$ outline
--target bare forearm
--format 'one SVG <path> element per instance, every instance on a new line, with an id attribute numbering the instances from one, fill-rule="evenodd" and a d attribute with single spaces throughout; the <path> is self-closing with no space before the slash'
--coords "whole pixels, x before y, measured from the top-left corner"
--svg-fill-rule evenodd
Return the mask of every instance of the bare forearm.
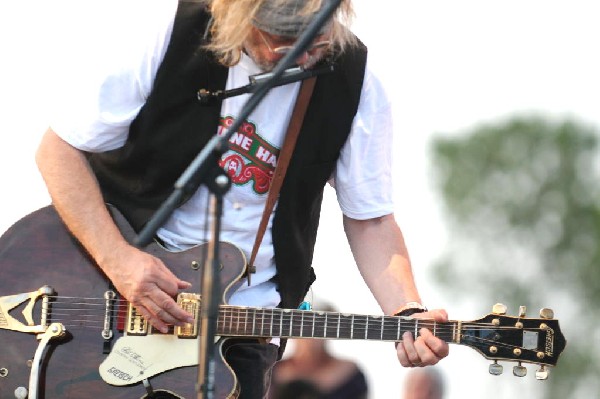
<path id="1" fill-rule="evenodd" d="M 36 155 L 36 162 L 46 184 L 54 205 L 64 222 L 72 232 L 82 243 L 100 265 L 112 263 L 105 259 L 114 253 L 119 244 L 125 244 L 124 240 L 111 218 L 107 210 L 96 180 L 85 158 L 84 154 L 67 143 L 50 129 L 45 133 Z"/>
<path id="2" fill-rule="evenodd" d="M 380 218 L 365 220 L 356 220 L 344 216 L 344 226 L 355 260 L 364 279 L 383 311 L 387 314 L 391 314 L 406 303 L 412 301 L 421 302 L 415 283 L 408 254 L 401 231 L 392 214 Z"/>
<path id="3" fill-rule="evenodd" d="M 164 332 L 168 331 L 168 324 L 182 325 L 193 322 L 192 316 L 177 305 L 173 298 L 181 289 L 189 288 L 191 284 L 179 279 L 158 259 L 128 244 L 123 237 L 108 212 L 96 179 L 83 153 L 67 143 L 49 129 L 44 136 L 37 152 L 36 160 L 58 213 L 72 232 L 80 241 L 115 285 L 118 291 L 135 306 L 152 325 Z"/>
<path id="4" fill-rule="evenodd" d="M 374 295 L 385 314 L 391 314 L 408 302 L 421 302 L 415 283 L 408 254 L 401 231 L 394 219 L 393 215 L 388 215 L 380 218 L 361 221 L 344 217 L 344 225 L 352 251 L 360 271 L 367 284 Z M 406 367 L 415 367 L 435 364 L 448 354 L 449 349 L 448 344 L 436 337 L 426 329 L 422 329 L 417 337 L 413 336 L 410 332 L 406 332 L 397 346 L 397 355 L 401 364 Z M 448 317 L 446 311 L 441 309 L 436 309 L 413 316 L 433 319 L 439 322 L 447 321 Z"/>

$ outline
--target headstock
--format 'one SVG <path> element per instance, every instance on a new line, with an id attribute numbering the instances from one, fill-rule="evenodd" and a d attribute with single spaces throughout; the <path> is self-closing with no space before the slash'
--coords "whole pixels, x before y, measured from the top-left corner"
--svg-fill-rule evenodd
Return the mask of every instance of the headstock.
<path id="1" fill-rule="evenodd" d="M 470 322 L 463 322 L 461 326 L 461 344 L 469 346 L 481 353 L 485 357 L 495 362 L 490 365 L 489 372 L 494 375 L 501 375 L 504 366 L 498 364 L 498 360 L 515 361 L 519 364 L 513 367 L 513 375 L 520 377 L 527 375 L 527 370 L 521 363 L 540 364 L 540 368 L 536 373 L 536 379 L 545 380 L 548 376 L 548 366 L 555 366 L 559 356 L 565 347 L 566 341 L 559 327 L 558 320 L 554 319 L 553 310 L 545 308 L 541 310 L 539 318 L 525 318 L 526 310 L 524 306 L 520 307 L 518 316 L 506 316 L 507 307 L 502 304 L 495 304 L 491 313 L 480 319 Z"/>

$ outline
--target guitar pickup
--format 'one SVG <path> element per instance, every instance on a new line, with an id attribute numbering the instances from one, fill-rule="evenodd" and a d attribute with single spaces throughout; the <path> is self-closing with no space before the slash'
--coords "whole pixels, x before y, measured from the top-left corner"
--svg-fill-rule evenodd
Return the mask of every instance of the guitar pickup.
<path id="1" fill-rule="evenodd" d="M 130 303 L 128 306 L 128 312 L 125 333 L 126 335 L 137 336 L 144 336 L 149 334 L 151 327 L 146 319 L 136 310 L 134 306 Z M 199 294 L 187 293 L 180 293 L 177 300 L 179 306 L 184 310 L 193 315 L 196 321 L 198 318 L 200 307 L 200 301 L 201 297 Z M 198 335 L 198 327 L 196 322 L 186 324 L 183 326 L 177 326 L 174 331 L 179 338 L 196 338 Z M 173 333 L 173 329 L 169 328 L 169 333 Z"/>
<path id="2" fill-rule="evenodd" d="M 180 293 L 177 302 L 180 307 L 187 312 L 193 315 L 195 322 L 193 323 L 188 323 L 183 326 L 176 326 L 176 333 L 179 338 L 196 338 L 198 335 L 198 324 L 197 322 L 200 309 L 201 299 L 201 295 L 197 294 L 189 293 Z"/>
<path id="3" fill-rule="evenodd" d="M 139 313 L 131 303 L 129 303 L 128 308 L 128 314 L 125 331 L 126 335 L 141 336 L 147 335 L 149 327 L 147 320 Z"/>

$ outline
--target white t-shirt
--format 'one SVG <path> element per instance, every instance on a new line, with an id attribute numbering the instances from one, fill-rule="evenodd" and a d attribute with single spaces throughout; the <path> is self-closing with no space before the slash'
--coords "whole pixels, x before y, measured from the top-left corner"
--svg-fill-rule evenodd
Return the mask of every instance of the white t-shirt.
<path id="1" fill-rule="evenodd" d="M 62 83 L 63 98 L 57 102 L 51 126 L 60 137 L 75 147 L 89 152 L 100 152 L 120 148 L 126 142 L 129 126 L 150 94 L 154 78 L 168 46 L 178 0 L 143 1 L 144 18 L 137 18 L 136 1 L 126 3 L 132 7 L 120 7 L 118 23 L 111 23 L 111 34 L 96 39 L 96 46 L 91 53 L 92 61 L 88 58 L 79 58 L 90 67 L 82 79 Z M 221 240 L 234 243 L 249 256 L 253 246 L 257 228 L 263 211 L 268 189 L 268 173 L 274 168 L 299 88 L 299 82 L 272 89 L 247 119 L 241 130 L 232 136 L 230 150 L 222 156 L 222 166 L 229 172 L 233 182 L 231 190 L 225 195 Z M 391 144 L 392 139 L 391 108 L 384 89 L 367 65 L 358 112 L 354 119 L 350 136 L 343 149 L 330 183 L 335 187 L 341 210 L 346 216 L 357 219 L 367 219 L 392 213 Z M 208 191 L 202 186 L 187 203 L 178 208 L 157 234 L 172 250 L 184 249 L 208 240 L 207 221 Z M 243 284 L 230 300 L 230 304 L 252 306 L 276 306 L 281 299 L 271 278 L 276 274 L 271 233 L 272 216 L 256 259 L 257 273 L 252 275 L 252 285 Z M 261 72 L 249 57 L 243 56 L 239 64 L 229 69 L 226 89 L 248 85 L 248 76 Z M 221 109 L 222 125 L 217 133 L 222 133 L 251 95 L 241 95 L 225 100 Z M 127 21 L 135 20 L 135 30 Z"/>

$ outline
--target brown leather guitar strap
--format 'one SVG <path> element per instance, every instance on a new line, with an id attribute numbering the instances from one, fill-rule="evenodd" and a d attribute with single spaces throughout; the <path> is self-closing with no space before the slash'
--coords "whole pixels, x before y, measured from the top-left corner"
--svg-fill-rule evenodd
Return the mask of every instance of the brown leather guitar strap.
<path id="1" fill-rule="evenodd" d="M 295 104 L 282 148 L 277 161 L 261 220 L 257 233 L 250 259 L 247 265 L 246 274 L 249 286 L 251 282 L 251 274 L 256 271 L 254 264 L 258 250 L 267 227 L 267 225 L 275 204 L 287 170 L 307 108 L 316 81 L 316 77 L 312 77 L 303 81 Z"/>

